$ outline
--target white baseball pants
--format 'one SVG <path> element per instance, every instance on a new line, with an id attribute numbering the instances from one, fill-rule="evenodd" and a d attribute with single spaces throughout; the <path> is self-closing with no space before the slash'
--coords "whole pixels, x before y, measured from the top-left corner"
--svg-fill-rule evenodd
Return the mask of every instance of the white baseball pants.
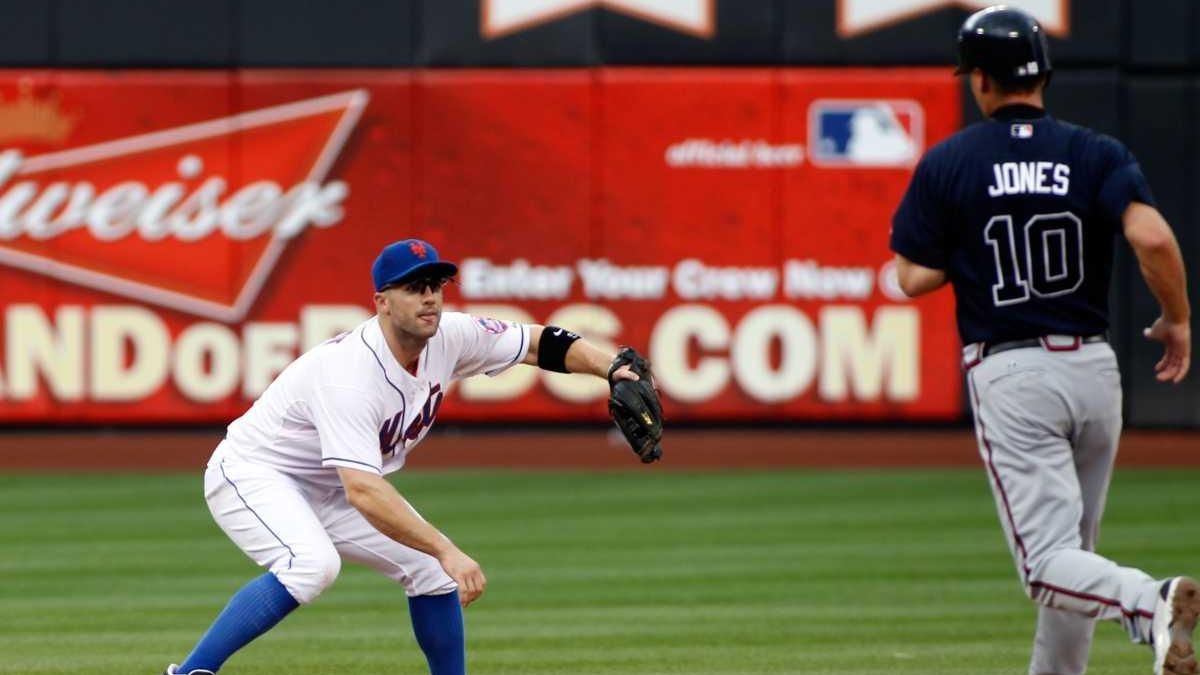
<path id="1" fill-rule="evenodd" d="M 454 591 L 458 587 L 433 557 L 398 543 L 375 529 L 347 500 L 343 489 L 312 484 L 264 466 L 229 456 L 218 450 L 205 473 L 205 497 L 214 519 L 234 543 L 256 563 L 272 572 L 299 603 L 308 604 L 335 581 L 343 559 L 363 564 L 402 584 L 408 596 L 437 595 Z"/>

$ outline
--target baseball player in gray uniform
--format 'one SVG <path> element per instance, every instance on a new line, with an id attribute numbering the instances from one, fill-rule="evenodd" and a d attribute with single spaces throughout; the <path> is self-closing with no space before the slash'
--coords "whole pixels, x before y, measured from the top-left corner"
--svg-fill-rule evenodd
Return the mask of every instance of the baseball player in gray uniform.
<path id="1" fill-rule="evenodd" d="M 926 152 L 894 217 L 891 244 L 896 254 L 900 286 L 911 297 L 934 291 L 948 282 L 953 288 L 980 453 L 987 470 L 998 513 L 1026 593 L 1040 608 L 1030 670 L 1031 675 L 1078 675 L 1085 671 L 1096 618 L 1119 621 L 1134 642 L 1152 644 L 1154 674 L 1196 672 L 1191 636 L 1200 607 L 1200 588 L 1188 577 L 1156 579 L 1137 569 L 1121 566 L 1094 553 L 1122 422 L 1121 388 L 1117 362 L 1107 340 L 1107 302 L 1115 237 L 1119 232 L 1132 246 L 1147 284 L 1161 306 L 1161 315 L 1144 333 L 1166 350 L 1156 368 L 1158 380 L 1177 384 L 1187 375 L 1190 359 L 1190 313 L 1181 253 L 1170 228 L 1156 209 L 1144 177 L 1133 155 L 1117 140 L 1049 117 L 1042 102 L 1052 69 L 1044 35 L 1035 19 L 1018 10 L 996 5 L 970 16 L 958 33 L 959 72 L 969 75 L 971 91 L 986 120 L 962 130 Z"/>
<path id="2" fill-rule="evenodd" d="M 317 346 L 289 365 L 244 415 L 233 422 L 209 462 L 205 476 L 205 497 L 215 521 L 247 556 L 267 570 L 236 593 L 181 665 L 171 664 L 163 675 L 213 675 L 233 654 L 303 604 L 312 602 L 337 578 L 343 559 L 369 566 L 400 584 L 408 597 L 411 623 L 432 675 L 463 675 L 466 670 L 462 609 L 479 597 L 487 583 L 480 565 L 420 515 L 383 476 L 398 470 L 435 421 L 450 381 L 482 373 L 492 375 L 522 362 L 556 372 L 584 373 L 608 378 L 611 388 L 610 413 L 643 463 L 660 459 L 661 415 L 649 365 L 630 347 L 615 355 L 560 327 L 516 324 L 442 310 L 443 288 L 458 270 L 426 242 L 410 238 L 384 247 L 372 269 L 377 314 L 353 330 Z"/>

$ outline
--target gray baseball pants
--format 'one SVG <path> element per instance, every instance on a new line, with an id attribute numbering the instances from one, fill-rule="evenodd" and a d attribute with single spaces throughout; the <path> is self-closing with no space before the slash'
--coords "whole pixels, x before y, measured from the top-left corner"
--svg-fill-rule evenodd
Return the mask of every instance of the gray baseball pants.
<path id="1" fill-rule="evenodd" d="M 1094 553 L 1122 424 L 1120 376 L 1115 356 L 1108 343 L 1082 344 L 1044 339 L 1042 346 L 1003 351 L 979 360 L 978 344 L 963 350 L 979 448 L 994 496 L 999 518 L 1027 595 L 1040 605 L 1030 675 L 1082 675 L 1086 667 L 1096 619 L 1118 620 L 1134 642 L 1147 643 L 1159 582 L 1140 570 L 1119 565 Z"/>

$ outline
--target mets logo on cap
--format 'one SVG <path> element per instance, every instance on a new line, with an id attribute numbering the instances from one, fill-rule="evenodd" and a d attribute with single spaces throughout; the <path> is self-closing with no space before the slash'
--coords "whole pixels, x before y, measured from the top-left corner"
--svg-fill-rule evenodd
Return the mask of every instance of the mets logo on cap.
<path id="1" fill-rule="evenodd" d="M 427 242 L 417 239 L 406 239 L 389 244 L 383 248 L 372 266 L 372 278 L 375 290 L 379 292 L 390 286 L 398 285 L 417 278 L 440 277 L 451 277 L 457 273 L 457 264 L 441 260 L 435 247 Z"/>

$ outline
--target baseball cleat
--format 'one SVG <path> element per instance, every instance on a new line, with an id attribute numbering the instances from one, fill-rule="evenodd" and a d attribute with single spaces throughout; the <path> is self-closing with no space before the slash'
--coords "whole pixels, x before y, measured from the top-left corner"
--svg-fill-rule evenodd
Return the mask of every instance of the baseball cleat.
<path id="1" fill-rule="evenodd" d="M 175 664 L 171 664 L 164 670 L 163 675 L 215 675 L 214 671 L 204 670 L 193 670 L 188 673 L 183 673 L 178 670 L 179 666 Z"/>
<path id="2" fill-rule="evenodd" d="M 1163 584 L 1156 604 L 1151 633 L 1154 656 L 1154 675 L 1193 675 L 1197 670 L 1197 663 L 1192 640 L 1192 636 L 1200 610 L 1200 584 L 1190 577 L 1176 577 Z"/>

